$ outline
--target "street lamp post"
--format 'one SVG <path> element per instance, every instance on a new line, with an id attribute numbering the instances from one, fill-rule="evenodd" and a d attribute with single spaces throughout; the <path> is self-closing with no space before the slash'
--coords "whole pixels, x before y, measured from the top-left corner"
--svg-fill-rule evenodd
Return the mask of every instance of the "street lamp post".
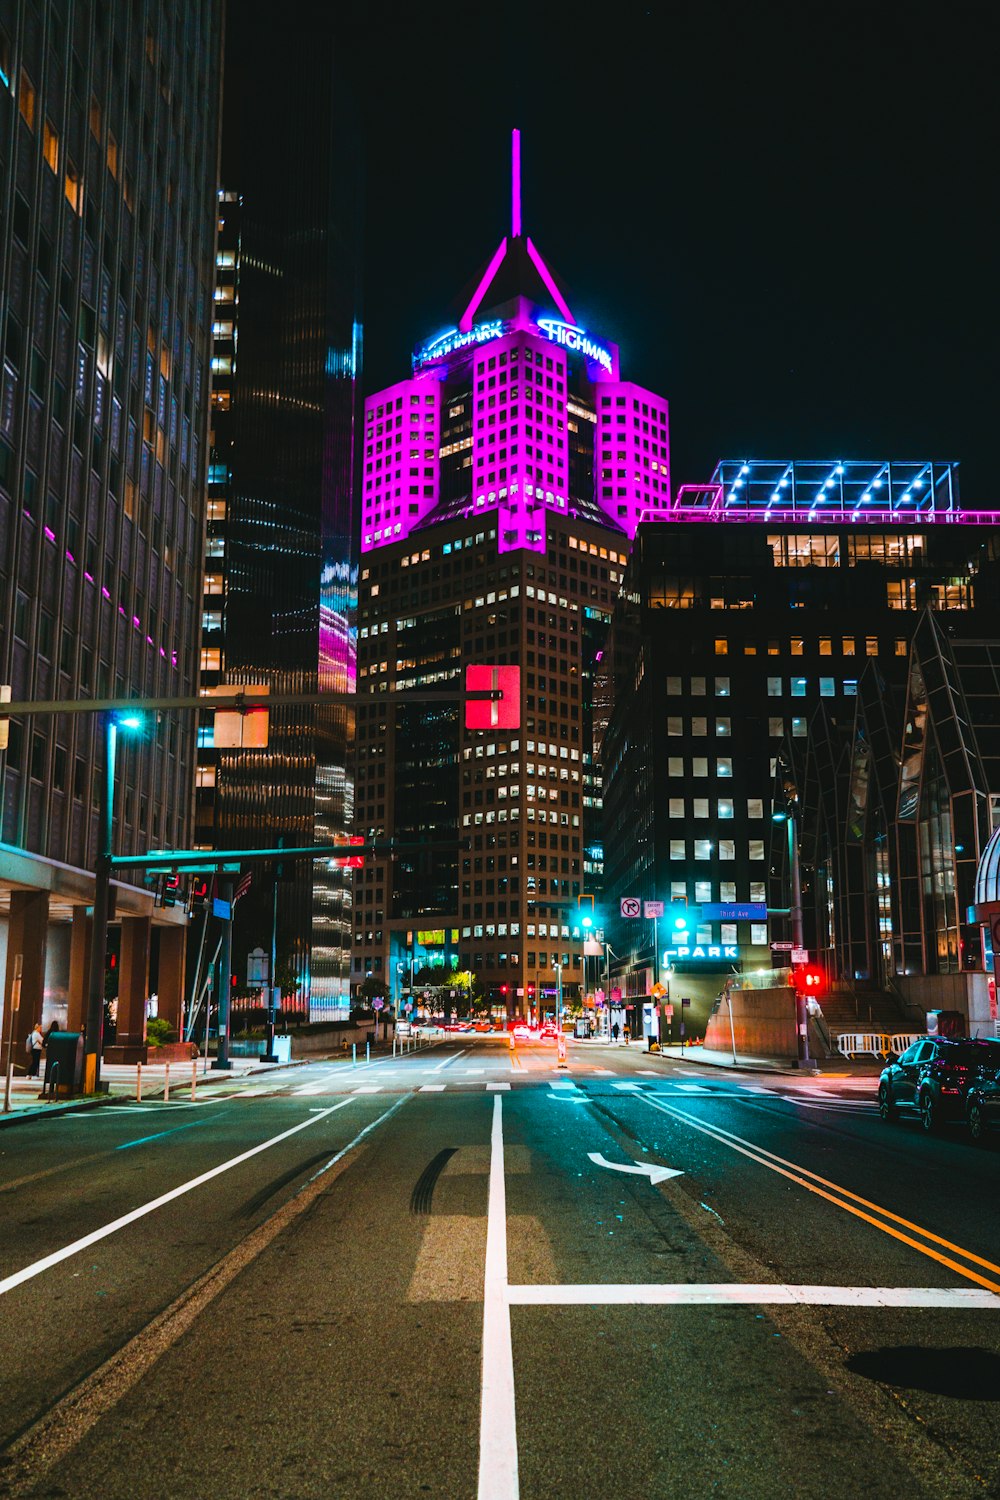
<path id="1" fill-rule="evenodd" d="M 143 721 L 137 716 L 118 716 L 108 712 L 104 717 L 105 743 L 104 773 L 100 785 L 98 835 L 98 850 L 95 866 L 95 886 L 93 907 L 84 1064 L 84 1093 L 91 1094 L 99 1092 L 103 1039 L 105 968 L 110 905 L 115 780 L 118 728 L 138 729 Z"/>
<path id="2" fill-rule="evenodd" d="M 557 1031 L 561 1030 L 562 1020 L 562 964 L 558 962 L 553 965 L 556 973 L 556 1025 Z"/>
<path id="3" fill-rule="evenodd" d="M 787 827 L 791 893 L 790 914 L 792 929 L 792 939 L 796 948 L 801 951 L 804 947 L 804 931 L 802 901 L 800 856 L 795 813 L 791 805 L 783 811 L 772 814 L 775 822 L 786 822 Z M 809 1051 L 808 1028 L 808 1016 L 805 997 L 795 986 L 797 1045 L 799 1065 L 804 1068 L 812 1068 L 814 1064 Z"/>

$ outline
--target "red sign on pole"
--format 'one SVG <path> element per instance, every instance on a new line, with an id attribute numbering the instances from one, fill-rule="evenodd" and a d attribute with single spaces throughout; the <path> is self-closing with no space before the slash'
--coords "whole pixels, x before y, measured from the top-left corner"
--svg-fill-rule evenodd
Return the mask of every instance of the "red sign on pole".
<path id="1" fill-rule="evenodd" d="M 500 698 L 467 700 L 465 707 L 465 724 L 467 729 L 486 730 L 520 727 L 520 667 L 501 665 L 470 665 L 466 667 L 466 691 L 488 691 L 499 692 Z"/>

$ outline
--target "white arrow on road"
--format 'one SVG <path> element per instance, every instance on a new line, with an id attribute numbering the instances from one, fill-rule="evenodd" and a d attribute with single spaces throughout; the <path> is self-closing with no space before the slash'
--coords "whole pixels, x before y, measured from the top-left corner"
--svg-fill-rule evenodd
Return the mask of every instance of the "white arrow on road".
<path id="1" fill-rule="evenodd" d="M 655 1185 L 674 1176 L 684 1175 L 680 1169 L 674 1169 L 649 1163 L 645 1164 L 641 1163 L 627 1164 L 609 1162 L 601 1153 L 588 1153 L 589 1159 L 597 1165 L 608 1169 L 630 1174 L 644 1175 L 649 1177 L 651 1184 Z"/>

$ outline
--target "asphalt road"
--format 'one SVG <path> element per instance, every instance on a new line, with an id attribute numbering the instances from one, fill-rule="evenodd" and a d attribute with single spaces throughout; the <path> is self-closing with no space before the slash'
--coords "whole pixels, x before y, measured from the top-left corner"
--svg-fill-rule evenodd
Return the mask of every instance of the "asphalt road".
<path id="1" fill-rule="evenodd" d="M 975 1149 L 959 1131 L 928 1139 L 915 1121 L 884 1125 L 873 1108 L 873 1083 L 724 1073 L 622 1049 L 570 1045 L 568 1069 L 556 1069 L 555 1047 L 471 1037 L 363 1068 L 337 1061 L 282 1070 L 200 1095 L 39 1120 L 0 1132 L 0 1495 L 88 1497 L 475 1497 L 854 1497 L 1000 1496 L 1000 1148 Z"/>

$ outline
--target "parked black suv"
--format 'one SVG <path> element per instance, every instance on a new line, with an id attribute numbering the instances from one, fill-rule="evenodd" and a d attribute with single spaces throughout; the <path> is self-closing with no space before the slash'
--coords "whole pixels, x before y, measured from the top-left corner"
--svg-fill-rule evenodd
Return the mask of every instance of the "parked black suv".
<path id="1" fill-rule="evenodd" d="M 965 1118 L 967 1094 L 979 1080 L 1000 1078 L 1000 1039 L 976 1039 L 927 1037 L 914 1042 L 897 1060 L 889 1062 L 882 1072 L 878 1090 L 879 1113 L 884 1121 L 895 1120 L 901 1108 L 918 1110 L 925 1131 L 933 1131 L 946 1120 Z"/>

